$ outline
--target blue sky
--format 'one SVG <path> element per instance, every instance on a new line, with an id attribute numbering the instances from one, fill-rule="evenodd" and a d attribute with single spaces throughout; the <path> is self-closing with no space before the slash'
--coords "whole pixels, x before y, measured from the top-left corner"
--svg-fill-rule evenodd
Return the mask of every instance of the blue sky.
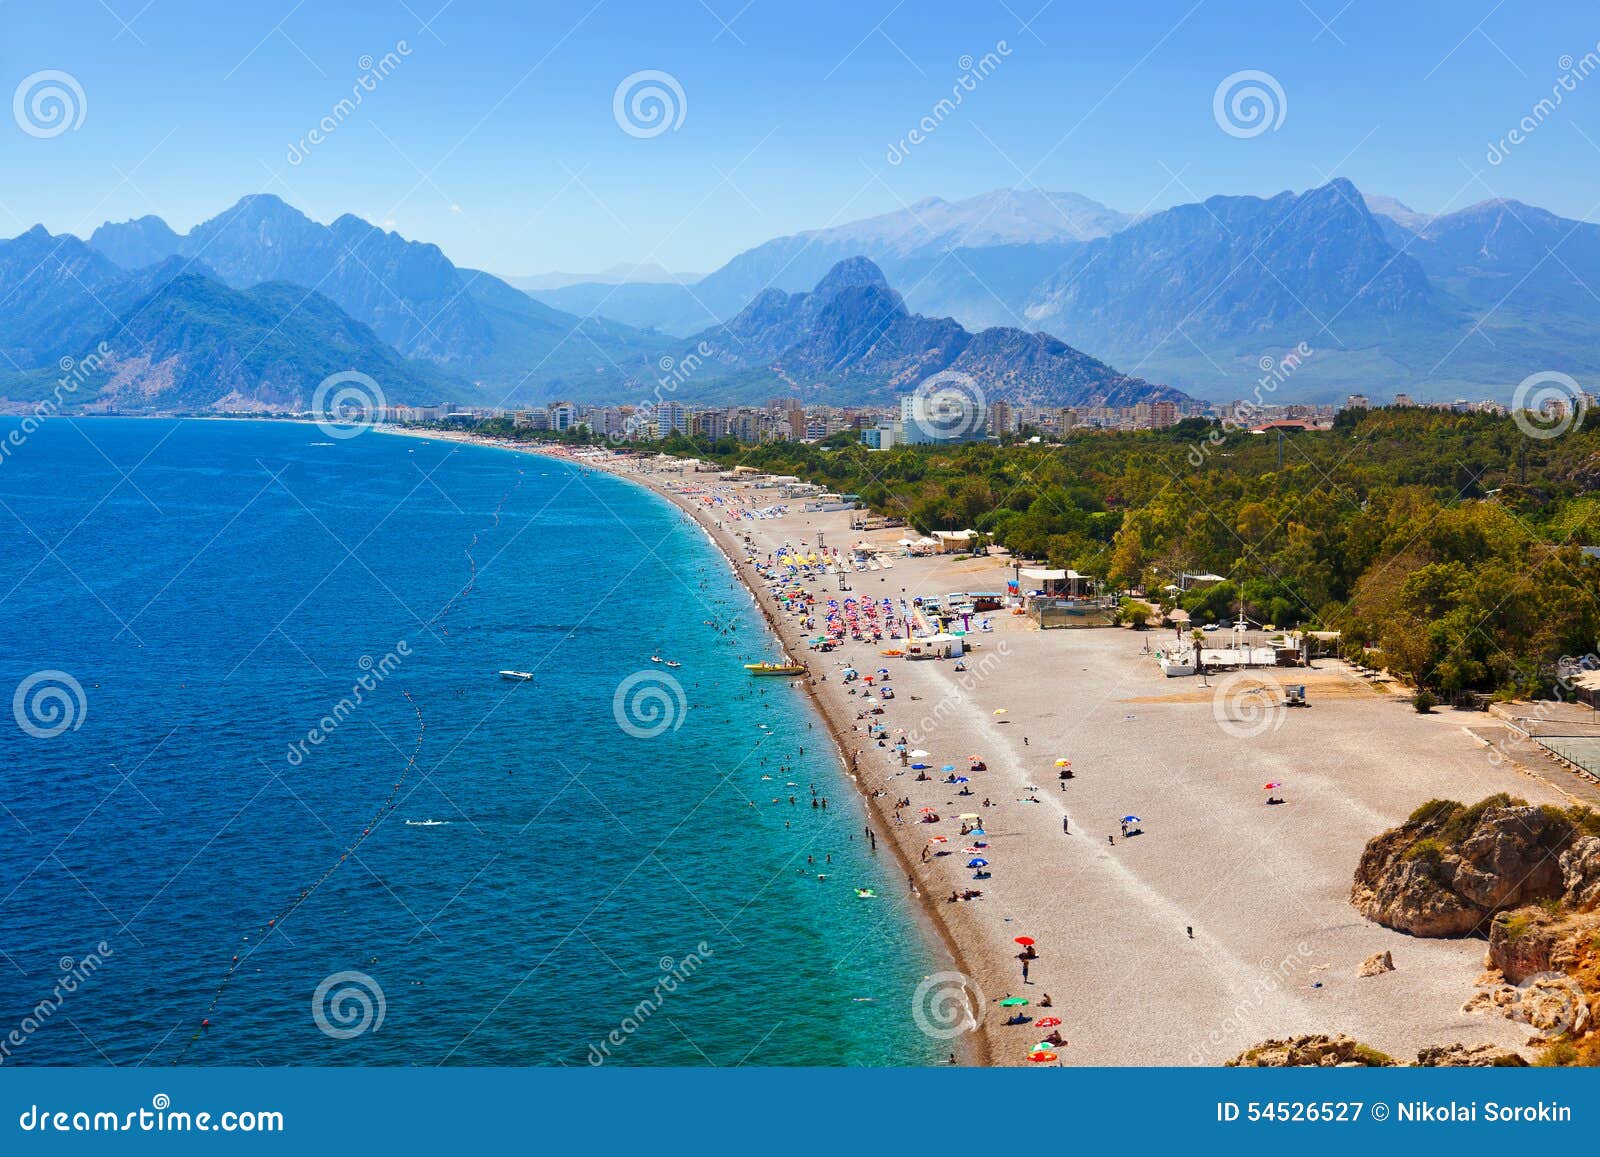
<path id="1" fill-rule="evenodd" d="M 1092 4 L 1037 0 L 807 0 L 673 0 L 522 4 L 434 0 L 202 4 L 183 0 L 0 1 L 0 97 L 45 69 L 69 73 L 84 94 L 81 126 L 43 138 L 0 116 L 0 235 L 33 225 L 85 234 L 102 220 L 157 213 L 182 230 L 251 192 L 273 191 L 321 221 L 348 211 L 441 246 L 456 262 L 507 273 L 594 269 L 642 259 L 700 272 L 771 236 L 895 209 L 932 194 L 952 199 L 1010 185 L 1076 191 L 1131 212 L 1223 193 L 1267 193 L 1313 186 L 1336 174 L 1430 212 L 1509 195 L 1572 217 L 1600 218 L 1600 73 L 1582 81 L 1497 165 L 1485 153 L 1554 89 L 1566 62 L 1600 50 L 1600 14 L 1592 4 L 1333 0 Z M 1222 78 L 1248 68 L 1270 73 L 1285 94 L 1283 123 L 1252 138 L 1229 135 L 1213 117 L 1213 96 Z M 649 138 L 623 132 L 612 112 L 618 82 L 643 69 L 670 73 L 684 92 L 682 124 Z M 363 60 L 395 53 L 400 63 L 297 164 L 288 154 L 355 87 Z M 1000 61 L 900 164 L 886 156 L 986 52 Z"/>

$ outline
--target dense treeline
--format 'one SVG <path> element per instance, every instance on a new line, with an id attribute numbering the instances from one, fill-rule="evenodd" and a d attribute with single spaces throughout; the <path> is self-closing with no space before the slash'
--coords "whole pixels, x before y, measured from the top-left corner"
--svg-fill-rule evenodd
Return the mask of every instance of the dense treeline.
<path id="1" fill-rule="evenodd" d="M 1600 539 L 1600 416 L 1556 438 L 1530 438 L 1508 417 L 1410 409 L 1344 412 L 1332 431 L 1254 435 L 1192 420 L 1161 432 L 1075 435 L 1059 443 L 974 444 L 871 452 L 841 436 L 820 445 L 773 443 L 755 447 L 672 439 L 661 448 L 798 475 L 859 497 L 875 510 L 903 517 L 921 531 L 975 527 L 1016 552 L 1159 595 L 1184 572 L 1224 574 L 1229 581 L 1178 597 L 1198 622 L 1228 617 L 1242 597 L 1247 615 L 1261 623 L 1343 630 L 1347 645 L 1382 650 L 1375 660 L 1421 685 L 1447 692 L 1471 688 L 1526 693 L 1551 687 L 1557 658 L 1594 653 L 1600 633 L 1600 564 L 1579 549 Z"/>

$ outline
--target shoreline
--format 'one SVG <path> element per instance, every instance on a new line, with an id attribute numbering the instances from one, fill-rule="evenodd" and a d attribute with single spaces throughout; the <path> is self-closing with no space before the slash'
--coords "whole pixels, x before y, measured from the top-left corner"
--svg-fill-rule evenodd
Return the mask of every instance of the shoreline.
<path id="1" fill-rule="evenodd" d="M 916 864 L 907 848 L 894 836 L 884 799 L 867 790 L 859 773 L 851 769 L 850 758 L 853 749 L 847 746 L 845 725 L 820 695 L 816 678 L 808 669 L 808 676 L 798 682 L 831 736 L 842 774 L 853 785 L 870 820 L 880 829 L 906 879 L 914 879 Z M 729 546 L 737 542 L 720 525 L 708 523 L 704 515 L 679 495 L 665 487 L 652 484 L 647 476 L 606 470 L 594 464 L 563 459 L 579 469 L 589 468 L 634 482 L 672 503 L 675 508 L 688 515 L 725 559 L 736 578 L 751 595 L 773 637 L 789 653 L 802 640 L 785 636 L 783 622 L 734 556 Z M 925 888 L 919 888 L 912 892 L 921 922 L 951 960 L 957 972 L 971 976 L 973 971 L 952 928 L 942 918 L 942 913 Z M 995 1051 L 982 1029 L 964 1036 L 959 1052 L 967 1052 L 967 1064 L 991 1068 Z"/>
<path id="2" fill-rule="evenodd" d="M 1152 657 L 1161 632 L 1038 629 L 1028 618 L 997 612 L 969 624 L 967 674 L 941 661 L 893 663 L 893 701 L 868 702 L 865 685 L 833 677 L 846 665 L 869 672 L 892 641 L 848 640 L 826 656 L 808 651 L 807 615 L 781 606 L 743 558 L 771 559 L 782 546 L 816 551 L 820 537 L 841 556 L 862 539 L 870 565 L 846 567 L 839 582 L 862 602 L 1004 589 L 1013 574 L 1003 556 L 909 555 L 896 545 L 904 530 L 854 530 L 849 512 L 806 510 L 805 500 L 661 459 L 576 455 L 570 447 L 508 443 L 462 431 L 403 432 L 557 459 L 636 482 L 687 513 L 728 559 L 785 652 L 808 663 L 805 686 L 868 807 L 865 813 L 909 874 L 932 949 L 943 948 L 961 971 L 924 978 L 913 1009 L 928 1035 L 991 1066 L 1027 1065 L 1044 993 L 1067 1041 L 1054 1063 L 1066 1066 L 1216 1066 L 1263 1041 L 1323 1032 L 1343 1032 L 1395 1057 L 1458 1041 L 1520 1048 L 1526 1039 L 1512 1022 L 1463 1007 L 1483 971 L 1483 940 L 1414 938 L 1365 920 L 1349 906 L 1352 875 L 1368 841 L 1433 797 L 1471 801 L 1505 790 L 1537 802 L 1568 802 L 1552 785 L 1495 759 L 1452 712 L 1417 715 L 1402 698 L 1372 687 L 1335 660 L 1275 677 L 1269 669 L 1207 684 L 1166 678 Z M 937 773 L 919 775 L 868 731 L 869 722 L 896 728 L 932 767 L 982 761 L 966 789 Z M 974 886 L 955 821 L 970 811 L 985 830 L 980 891 L 953 901 Z M 1277 711 L 1283 679 L 1304 685 L 1313 711 Z M 821 604 L 833 596 L 834 574 L 815 571 L 799 583 Z M 1376 979 L 1362 976 L 1362 961 L 1391 950 L 1397 969 Z M 1288 806 L 1265 808 L 1261 784 L 1281 781 Z M 965 1006 L 978 1023 L 955 1041 L 945 1034 Z M 1038 943 L 1035 956 L 1020 959 L 1019 933 Z M 1024 997 L 1020 1017 L 1000 1002 Z M 1065 756 L 1075 776 L 1056 775 Z"/>
<path id="3" fill-rule="evenodd" d="M 705 515 L 686 499 L 647 474 L 636 471 L 608 468 L 596 462 L 579 461 L 569 454 L 548 450 L 533 442 L 524 446 L 506 445 L 457 431 L 413 430 L 379 426 L 379 432 L 428 440 L 452 441 L 534 457 L 556 459 L 578 470 L 591 470 L 637 485 L 666 501 L 695 524 L 721 556 L 759 611 L 769 634 L 787 654 L 805 651 L 802 638 L 785 631 L 783 622 L 737 558 L 743 544 L 722 526 L 708 521 Z M 917 863 L 906 843 L 895 836 L 887 795 L 875 797 L 858 771 L 851 771 L 850 728 L 820 694 L 815 672 L 804 679 L 788 682 L 791 687 L 798 682 L 831 738 L 842 776 L 855 788 L 866 816 L 887 844 L 900 870 L 908 879 L 915 878 Z M 938 904 L 925 887 L 914 890 L 912 907 L 929 946 L 947 955 L 955 970 L 967 978 L 975 975 L 966 950 Z M 978 1029 L 949 1042 L 964 1066 L 994 1067 L 997 1046 L 985 1030 L 988 1020 L 981 1008 L 977 1010 Z"/>

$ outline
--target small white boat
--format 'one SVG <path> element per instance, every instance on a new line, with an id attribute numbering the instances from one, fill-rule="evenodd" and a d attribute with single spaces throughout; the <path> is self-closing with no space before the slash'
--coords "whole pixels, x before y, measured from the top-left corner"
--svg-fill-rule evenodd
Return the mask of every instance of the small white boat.
<path id="1" fill-rule="evenodd" d="M 660 656 L 656 655 L 652 655 L 650 659 L 652 663 L 660 664 L 664 662 L 664 661 Z"/>
<path id="2" fill-rule="evenodd" d="M 501 678 L 510 681 L 527 681 L 532 680 L 534 676 L 531 672 L 527 672 L 512 670 L 501 670 L 498 673 Z"/>
<path id="3" fill-rule="evenodd" d="M 418 821 L 408 820 L 404 822 L 406 826 L 428 827 L 448 825 L 449 821 L 430 820 Z"/>
<path id="4" fill-rule="evenodd" d="M 669 668 L 681 668 L 682 664 L 678 661 L 669 660 L 664 663 Z"/>

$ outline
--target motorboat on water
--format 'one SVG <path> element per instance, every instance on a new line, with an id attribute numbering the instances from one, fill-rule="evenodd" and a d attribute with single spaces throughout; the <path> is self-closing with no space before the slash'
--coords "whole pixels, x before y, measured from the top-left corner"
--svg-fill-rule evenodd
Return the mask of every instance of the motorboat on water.
<path id="1" fill-rule="evenodd" d="M 745 664 L 745 670 L 753 676 L 793 676 L 805 674 L 806 669 L 803 665 L 791 663 L 779 663 L 761 662 L 763 663 Z"/>
<path id="2" fill-rule="evenodd" d="M 510 681 L 528 681 L 534 678 L 533 673 L 508 669 L 499 671 L 498 674 L 502 679 Z"/>

